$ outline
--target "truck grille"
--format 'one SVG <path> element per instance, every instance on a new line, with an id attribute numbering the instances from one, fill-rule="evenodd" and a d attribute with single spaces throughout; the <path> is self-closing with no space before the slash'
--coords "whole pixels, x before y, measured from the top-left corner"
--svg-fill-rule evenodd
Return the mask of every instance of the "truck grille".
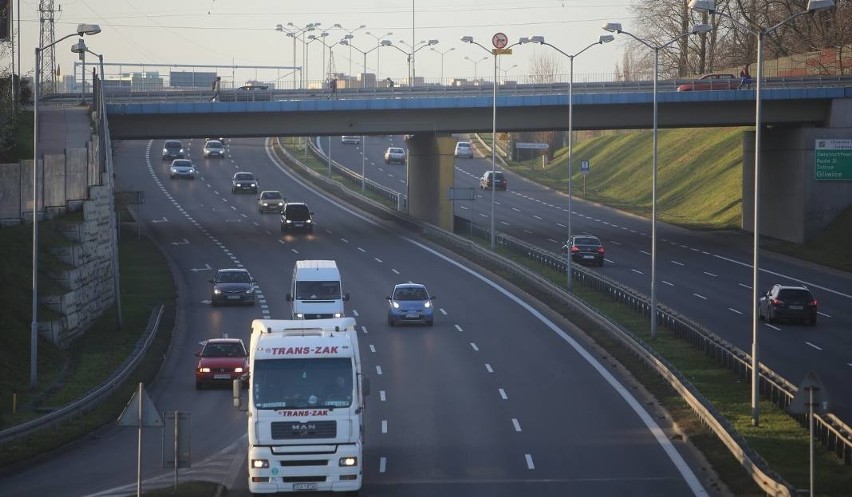
<path id="1" fill-rule="evenodd" d="M 336 437 L 336 421 L 330 421 L 300 422 L 296 421 L 288 421 L 284 422 L 273 422 L 271 426 L 271 435 L 273 439 L 278 440 L 307 439 L 317 439 L 332 438 Z"/>

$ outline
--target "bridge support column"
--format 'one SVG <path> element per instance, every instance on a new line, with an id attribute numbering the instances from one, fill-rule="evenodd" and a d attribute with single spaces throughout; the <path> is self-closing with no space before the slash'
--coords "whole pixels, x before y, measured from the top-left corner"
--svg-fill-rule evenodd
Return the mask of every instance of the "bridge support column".
<path id="1" fill-rule="evenodd" d="M 449 135 L 424 134 L 414 134 L 407 140 L 408 156 L 407 166 L 408 188 L 408 212 L 412 217 L 438 226 L 447 230 L 452 230 L 453 205 L 449 198 L 449 189 L 454 185 L 454 150 L 457 139 Z"/>
<path id="2" fill-rule="evenodd" d="M 819 180 L 815 178 L 815 142 L 820 139 L 848 139 L 852 128 L 848 121 L 836 127 L 809 128 L 764 128 L 762 138 L 760 220 L 761 235 L 797 243 L 804 243 L 824 229 L 846 208 L 852 204 L 852 187 L 849 181 L 835 181 Z M 754 131 L 743 133 L 742 229 L 753 233 L 754 185 Z"/>

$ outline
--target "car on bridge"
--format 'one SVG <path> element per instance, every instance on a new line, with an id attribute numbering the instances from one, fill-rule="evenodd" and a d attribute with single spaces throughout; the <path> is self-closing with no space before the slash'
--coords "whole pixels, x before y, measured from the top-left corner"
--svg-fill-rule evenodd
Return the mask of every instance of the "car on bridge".
<path id="1" fill-rule="evenodd" d="M 232 193 L 245 192 L 258 193 L 258 183 L 256 177 L 250 172 L 241 171 L 234 174 L 232 181 Z"/>
<path id="2" fill-rule="evenodd" d="M 360 144 L 360 140 L 361 141 L 359 136 L 345 135 L 341 137 L 341 143 L 346 144 Z"/>
<path id="3" fill-rule="evenodd" d="M 169 170 L 171 180 L 177 178 L 195 179 L 197 174 L 197 170 L 191 160 L 187 159 L 176 159 L 172 161 Z"/>
<path id="4" fill-rule="evenodd" d="M 387 165 L 393 162 L 397 162 L 405 165 L 406 161 L 406 152 L 404 148 L 398 147 L 388 147 L 384 154 L 384 160 Z"/>
<path id="5" fill-rule="evenodd" d="M 181 141 L 177 140 L 166 140 L 163 145 L 162 154 L 162 160 L 175 159 L 183 159 L 185 156 L 185 151 Z"/>
<path id="6" fill-rule="evenodd" d="M 740 85 L 740 81 L 734 74 L 720 73 L 708 74 L 702 76 L 698 79 L 693 81 L 680 84 L 677 88 L 678 92 L 689 91 L 714 90 L 724 90 L 737 89 Z"/>
<path id="7" fill-rule="evenodd" d="M 240 304 L 255 305 L 256 301 L 255 290 L 255 280 L 246 269 L 238 268 L 231 268 L 227 269 L 219 269 L 213 279 L 209 280 L 213 286 L 212 291 L 211 303 L 214 307 L 223 304 Z"/>
<path id="8" fill-rule="evenodd" d="M 781 320 L 795 320 L 802 321 L 812 326 L 817 323 L 817 316 L 818 302 L 807 287 L 803 285 L 787 285 L 775 284 L 759 299 L 758 308 L 758 316 L 760 320 L 764 320 L 770 323 Z"/>
<path id="9" fill-rule="evenodd" d="M 279 191 L 262 191 L 258 198 L 258 213 L 275 212 L 279 213 L 282 212 L 285 204 L 285 199 Z"/>
<path id="10" fill-rule="evenodd" d="M 570 252 L 571 260 L 578 263 L 588 263 L 600 266 L 604 265 L 605 250 L 599 238 L 591 235 L 573 235 L 562 248 L 563 254 Z"/>
<path id="11" fill-rule="evenodd" d="M 399 323 L 423 323 L 430 327 L 434 324 L 433 312 L 434 308 L 432 302 L 437 297 L 430 295 L 424 285 L 415 283 L 403 283 L 395 286 L 391 295 L 386 297 L 388 304 L 388 312 L 387 321 L 390 326 L 394 326 Z"/>
<path id="12" fill-rule="evenodd" d="M 503 172 L 487 170 L 480 179 L 480 189 L 492 189 L 492 185 L 495 190 L 507 190 L 507 181 Z"/>
<path id="13" fill-rule="evenodd" d="M 246 378 L 249 369 L 248 356 L 243 340 L 234 338 L 215 338 L 201 342 L 202 348 L 194 354 L 198 359 L 195 370 L 195 383 L 196 389 L 201 389 L 208 385 L 217 384 L 232 386 L 233 380 Z"/>

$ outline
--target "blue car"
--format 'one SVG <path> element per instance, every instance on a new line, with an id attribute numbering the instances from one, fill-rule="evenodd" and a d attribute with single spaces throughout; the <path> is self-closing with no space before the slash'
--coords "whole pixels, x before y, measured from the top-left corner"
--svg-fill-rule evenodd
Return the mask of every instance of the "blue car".
<path id="1" fill-rule="evenodd" d="M 436 297 L 430 296 L 425 286 L 421 284 L 411 283 L 403 283 L 395 286 L 391 296 L 386 297 L 388 304 L 388 324 L 393 327 L 398 323 L 408 322 L 417 323 L 423 323 L 429 326 L 433 326 L 433 311 L 434 307 L 432 302 Z"/>

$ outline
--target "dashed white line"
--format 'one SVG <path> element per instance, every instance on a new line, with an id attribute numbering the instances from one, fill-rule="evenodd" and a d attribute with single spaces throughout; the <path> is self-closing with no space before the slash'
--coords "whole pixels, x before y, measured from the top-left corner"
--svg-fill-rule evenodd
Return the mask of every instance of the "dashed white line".
<path id="1" fill-rule="evenodd" d="M 462 327 L 458 325 L 454 325 L 454 326 L 457 330 L 457 331 L 461 332 L 463 331 Z"/>
<path id="2" fill-rule="evenodd" d="M 380 460 L 379 469 L 380 473 L 385 473 L 386 469 L 386 457 L 381 457 Z"/>
<path id="3" fill-rule="evenodd" d="M 348 240 L 344 238 L 340 238 L 340 240 L 344 243 L 349 243 L 349 241 Z"/>
<path id="4" fill-rule="evenodd" d="M 362 326 L 361 329 L 362 329 L 362 333 L 364 334 L 368 334 L 368 331 L 366 326 Z"/>
<path id="5" fill-rule="evenodd" d="M 749 285 L 747 285 L 742 283 L 738 283 L 738 285 L 744 288 L 751 290 L 753 288 Z"/>
<path id="6" fill-rule="evenodd" d="M 366 250 L 360 247 L 357 247 L 357 249 L 359 252 L 366 253 Z"/>
<path id="7" fill-rule="evenodd" d="M 674 287 L 675 285 L 673 283 L 663 280 L 662 279 L 662 283 L 669 286 Z"/>
<path id="8" fill-rule="evenodd" d="M 387 432 L 387 420 L 382 420 L 381 425 L 381 432 L 384 434 L 388 433 Z"/>
<path id="9" fill-rule="evenodd" d="M 440 313 L 442 313 L 445 317 L 447 314 L 447 312 L 442 308 L 440 308 L 438 309 Z"/>
<path id="10" fill-rule="evenodd" d="M 645 255 L 651 255 L 650 253 L 644 250 L 640 250 L 640 254 L 641 253 Z"/>
<path id="11" fill-rule="evenodd" d="M 400 274 L 398 270 L 394 269 L 391 269 L 392 272 L 398 275 L 399 274 Z"/>
<path id="12" fill-rule="evenodd" d="M 708 300 L 708 298 L 702 295 L 695 293 L 693 293 L 693 295 L 703 300 Z"/>
<path id="13" fill-rule="evenodd" d="M 377 365 L 376 368 L 377 375 L 382 375 L 382 371 L 381 366 Z"/>
<path id="14" fill-rule="evenodd" d="M 529 454 L 525 454 L 525 458 L 527 465 L 528 469 L 532 470 L 536 468 L 533 462 L 532 456 Z"/>
<path id="15" fill-rule="evenodd" d="M 766 326 L 776 331 L 780 331 L 781 329 L 778 327 L 768 323 L 765 323 L 765 327 Z"/>
<path id="16" fill-rule="evenodd" d="M 382 260 L 378 258 L 374 258 L 375 261 L 379 263 L 380 263 L 384 262 Z"/>
<path id="17" fill-rule="evenodd" d="M 632 269 L 632 271 L 636 273 L 642 275 L 640 274 L 645 274 L 641 271 L 636 269 Z"/>
<path id="18" fill-rule="evenodd" d="M 512 417 L 512 421 L 515 431 L 517 432 L 521 432 L 522 430 L 519 423 L 517 419 L 513 418 Z"/>
<path id="19" fill-rule="evenodd" d="M 374 345 L 370 343 L 369 348 L 372 353 L 376 353 L 376 349 Z"/>
<path id="20" fill-rule="evenodd" d="M 744 314 L 740 311 L 732 308 L 728 308 L 728 310 L 737 314 L 741 315 Z"/>
<path id="21" fill-rule="evenodd" d="M 673 260 L 669 262 L 679 266 L 686 266 L 683 263 Z"/>
<path id="22" fill-rule="evenodd" d="M 384 390 L 380 390 L 379 394 L 380 400 L 380 401 L 385 402 L 386 400 L 386 393 Z"/>
<path id="23" fill-rule="evenodd" d="M 820 347 L 807 341 L 804 343 L 809 346 L 817 350 L 821 351 L 824 350 Z"/>
<path id="24" fill-rule="evenodd" d="M 716 274 L 705 271 L 703 273 L 706 275 L 713 277 L 718 277 L 718 275 Z"/>
<path id="25" fill-rule="evenodd" d="M 470 345 L 474 351 L 479 351 L 479 350 L 475 343 L 470 343 Z"/>
<path id="26" fill-rule="evenodd" d="M 487 363 L 485 365 L 486 370 L 490 373 L 493 373 L 494 371 L 491 365 Z"/>
<path id="27" fill-rule="evenodd" d="M 499 388 L 498 391 L 500 395 L 503 400 L 508 400 L 508 396 L 507 395 L 503 388 Z"/>

